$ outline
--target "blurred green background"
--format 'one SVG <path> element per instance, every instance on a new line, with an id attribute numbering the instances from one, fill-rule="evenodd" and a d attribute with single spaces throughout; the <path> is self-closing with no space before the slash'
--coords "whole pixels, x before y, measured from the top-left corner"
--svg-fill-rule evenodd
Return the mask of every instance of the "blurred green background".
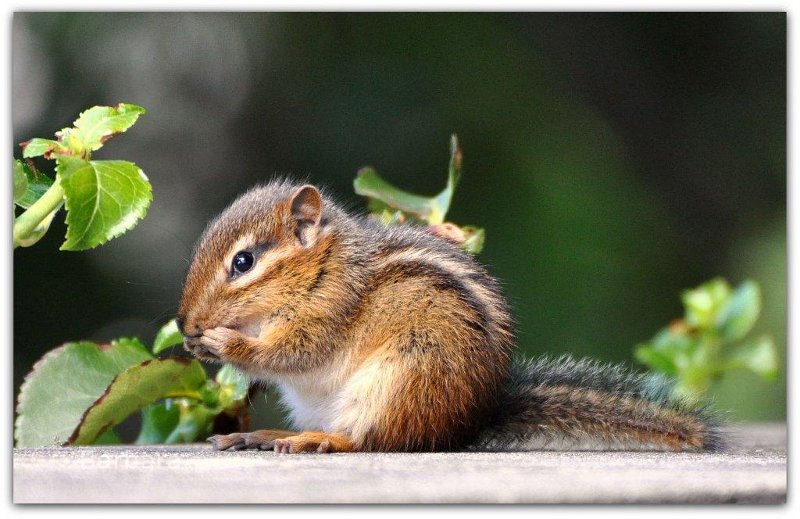
<path id="1" fill-rule="evenodd" d="M 765 310 L 755 332 L 772 333 L 786 362 L 786 15 L 782 13 L 517 14 L 69 13 L 16 13 L 13 18 L 13 127 L 15 142 L 50 136 L 89 106 L 123 101 L 143 105 L 149 111 L 128 134 L 107 144 L 96 156 L 133 160 L 147 173 L 154 186 L 154 201 L 146 219 L 129 233 L 91 252 L 58 252 L 64 231 L 62 214 L 39 245 L 14 251 L 14 394 L 26 373 L 41 354 L 65 341 L 136 335 L 150 342 L 160 325 L 173 316 L 193 244 L 207 222 L 241 191 L 276 174 L 292 174 L 329 187 L 347 206 L 360 211 L 364 203 L 351 190 L 356 169 L 371 164 L 389 181 L 411 191 L 432 194 L 444 186 L 450 133 L 458 133 L 465 154 L 465 173 L 449 216 L 455 222 L 486 227 L 488 244 L 480 257 L 502 281 L 518 321 L 519 346 L 529 354 L 566 352 L 633 364 L 632 349 L 682 313 L 679 292 L 720 274 L 736 284 L 749 277 L 762 284 Z M 786 377 L 771 385 L 742 370 L 714 387 L 712 397 L 737 420 L 785 419 Z"/>

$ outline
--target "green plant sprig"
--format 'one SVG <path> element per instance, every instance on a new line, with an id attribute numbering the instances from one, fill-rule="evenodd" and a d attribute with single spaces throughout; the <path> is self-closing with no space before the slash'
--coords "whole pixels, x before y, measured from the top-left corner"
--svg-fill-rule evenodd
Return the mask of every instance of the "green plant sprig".
<path id="1" fill-rule="evenodd" d="M 649 342 L 640 344 L 635 348 L 635 358 L 655 371 L 661 372 L 676 379 L 675 394 L 695 399 L 701 398 L 710 388 L 713 382 L 732 370 L 747 369 L 767 380 L 775 380 L 778 373 L 778 355 L 773 339 L 766 335 L 744 340 L 755 324 L 761 311 L 761 294 L 758 284 L 750 280 L 744 282 L 734 290 L 723 278 L 715 278 L 695 288 L 683 292 L 682 299 L 685 309 L 685 315 L 660 331 Z"/>
<path id="2" fill-rule="evenodd" d="M 13 232 L 14 248 L 32 246 L 43 237 L 61 206 L 65 205 L 67 212 L 67 225 L 66 240 L 60 250 L 82 250 L 95 247 L 131 229 L 146 213 L 152 198 L 152 188 L 145 174 L 132 162 L 117 160 L 92 160 L 92 153 L 100 148 L 112 137 L 129 129 L 145 111 L 141 106 L 121 103 L 115 106 L 95 106 L 81 113 L 72 126 L 56 133 L 56 140 L 35 138 L 21 144 L 24 159 L 39 157 L 55 161 L 55 178 L 51 179 L 34 168 L 31 162 L 15 160 L 13 169 L 14 179 L 14 203 L 25 210 L 15 218 Z"/>
<path id="3" fill-rule="evenodd" d="M 456 135 L 451 135 L 450 156 L 446 186 L 440 193 L 431 197 L 413 194 L 396 187 L 379 176 L 373 167 L 365 167 L 359 170 L 354 181 L 354 189 L 356 193 L 368 199 L 367 207 L 372 217 L 387 225 L 409 221 L 427 226 L 430 231 L 456 242 L 465 250 L 473 254 L 480 254 L 485 242 L 485 230 L 471 226 L 460 226 L 445 220 L 453 199 L 456 188 L 462 176 L 463 154 Z"/>

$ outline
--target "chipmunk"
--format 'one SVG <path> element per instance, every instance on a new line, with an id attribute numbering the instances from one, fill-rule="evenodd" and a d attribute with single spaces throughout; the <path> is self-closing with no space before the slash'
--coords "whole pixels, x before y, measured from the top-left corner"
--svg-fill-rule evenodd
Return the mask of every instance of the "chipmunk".
<path id="1" fill-rule="evenodd" d="M 177 319 L 187 349 L 200 359 L 230 363 L 256 380 L 276 384 L 295 430 L 262 430 L 209 437 L 215 449 L 267 449 L 282 453 L 315 452 L 576 449 L 617 449 L 685 451 L 716 450 L 722 446 L 720 431 L 710 413 L 669 398 L 670 382 L 659 377 L 632 374 L 620 367 L 570 358 L 527 360 L 513 358 L 514 336 L 512 318 L 498 282 L 475 259 L 452 242 L 411 224 L 385 226 L 367 217 L 351 215 L 313 185 L 302 185 L 279 179 L 246 192 L 209 224 L 196 246 L 183 291 Z"/>

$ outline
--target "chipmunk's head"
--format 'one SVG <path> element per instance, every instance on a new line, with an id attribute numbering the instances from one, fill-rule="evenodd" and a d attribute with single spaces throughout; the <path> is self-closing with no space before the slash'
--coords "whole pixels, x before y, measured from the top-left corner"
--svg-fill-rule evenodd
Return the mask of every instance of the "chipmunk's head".
<path id="1" fill-rule="evenodd" d="M 196 247 L 184 287 L 178 314 L 179 326 L 185 337 L 198 337 L 207 329 L 219 327 L 231 328 L 254 337 L 277 315 L 289 319 L 323 275 L 330 237 L 328 218 L 325 214 L 323 198 L 316 186 L 291 183 L 287 181 L 275 181 L 267 185 L 255 188 L 241 196 L 207 227 Z"/>

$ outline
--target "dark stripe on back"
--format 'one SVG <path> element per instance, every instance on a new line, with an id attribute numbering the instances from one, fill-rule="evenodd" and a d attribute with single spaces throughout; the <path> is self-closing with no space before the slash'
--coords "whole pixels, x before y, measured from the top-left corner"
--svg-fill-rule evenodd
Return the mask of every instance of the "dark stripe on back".
<path id="1" fill-rule="evenodd" d="M 466 286 L 457 277 L 443 269 L 431 264 L 418 261 L 392 263 L 380 270 L 373 279 L 374 288 L 411 277 L 420 277 L 429 278 L 432 282 L 432 288 L 439 290 L 452 291 L 457 293 L 460 300 L 474 312 L 478 320 L 474 321 L 469 320 L 465 321 L 470 327 L 487 334 L 487 318 L 489 314 L 482 300 Z"/>
<path id="2" fill-rule="evenodd" d="M 459 249 L 453 244 L 440 237 L 434 235 L 426 236 L 414 235 L 410 240 L 392 240 L 380 247 L 376 259 L 381 259 L 396 253 L 425 250 L 444 256 L 450 261 L 468 271 L 464 277 L 479 285 L 497 299 L 503 300 L 499 283 L 486 271 L 484 267 L 468 254 Z"/>

